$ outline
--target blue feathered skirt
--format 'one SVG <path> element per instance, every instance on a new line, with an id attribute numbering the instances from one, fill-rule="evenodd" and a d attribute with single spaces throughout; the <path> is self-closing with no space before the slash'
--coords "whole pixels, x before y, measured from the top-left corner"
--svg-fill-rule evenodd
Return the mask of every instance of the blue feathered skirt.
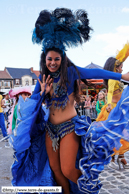
<path id="1" fill-rule="evenodd" d="M 89 194 L 98 194 L 100 189 L 102 185 L 99 179 L 99 175 L 104 169 L 104 165 L 106 165 L 110 162 L 114 147 L 118 149 L 121 147 L 120 140 L 122 138 L 129 141 L 129 85 L 124 91 L 120 100 L 115 108 L 111 112 L 108 118 L 108 120 L 100 122 L 93 122 L 91 125 L 90 119 L 84 116 L 80 117 L 76 116 L 72 120 L 75 126 L 75 133 L 82 138 L 81 139 L 80 145 L 77 156 L 76 164 L 76 168 L 80 169 L 82 173 L 81 177 L 79 177 L 77 185 L 70 180 L 70 189 L 71 193 L 78 194 L 86 193 Z M 41 109 L 41 104 L 44 97 L 44 96 L 38 101 L 30 99 L 21 106 L 22 108 L 21 112 L 22 118 L 17 128 L 17 136 L 11 135 L 10 138 L 10 143 L 14 150 L 14 154 L 15 160 L 11 168 L 13 177 L 12 182 L 12 186 L 56 186 L 56 183 L 54 179 L 53 173 L 49 165 L 48 157 L 46 152 L 45 143 L 45 127 L 47 120 L 43 118 L 45 118 L 45 112 Z"/>

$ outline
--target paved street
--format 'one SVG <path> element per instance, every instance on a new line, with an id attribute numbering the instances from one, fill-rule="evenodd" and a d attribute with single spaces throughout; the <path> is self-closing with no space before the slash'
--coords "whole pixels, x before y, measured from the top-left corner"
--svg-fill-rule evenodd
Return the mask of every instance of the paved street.
<path id="1" fill-rule="evenodd" d="M 117 171 L 119 170 L 114 170 L 108 167 L 105 167 L 105 170 L 101 173 L 100 180 L 102 181 L 103 185 L 102 190 L 101 188 L 100 194 L 129 194 L 129 170 L 124 170 L 124 169 Z M 0 186 L 11 186 L 11 176 L 10 167 L 13 162 L 13 150 L 10 148 L 5 148 L 5 142 L 0 142 Z M 129 153 L 128 151 L 125 155 L 128 162 L 129 164 Z M 2 137 L 1 132 L 0 134 L 0 140 Z M 2 193 L 0 188 L 0 194 Z"/>
<path id="2" fill-rule="evenodd" d="M 102 190 L 101 188 L 100 194 L 129 194 L 129 170 L 125 170 L 123 169 L 119 170 L 115 170 L 110 168 L 106 166 L 104 171 L 102 172 L 100 176 L 100 180 L 102 181 L 103 185 Z M 126 157 L 128 164 L 129 162 L 129 152 L 126 152 L 125 157 Z"/>
<path id="3" fill-rule="evenodd" d="M 10 168 L 13 162 L 13 150 L 10 148 L 5 148 L 6 142 L 0 142 L 0 187 L 3 186 L 11 186 L 11 173 Z M 0 139 L 2 139 L 1 130 L 0 131 Z M 2 193 L 1 191 L 1 187 L 0 190 L 0 194 Z"/>

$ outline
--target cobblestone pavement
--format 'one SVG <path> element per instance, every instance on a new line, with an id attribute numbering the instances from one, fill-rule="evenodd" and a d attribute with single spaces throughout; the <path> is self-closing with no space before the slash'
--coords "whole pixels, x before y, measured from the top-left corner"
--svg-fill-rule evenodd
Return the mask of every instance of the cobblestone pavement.
<path id="1" fill-rule="evenodd" d="M 100 191 L 99 194 L 129 194 L 129 169 L 127 170 L 128 169 L 124 170 L 126 169 L 116 170 L 112 169 L 107 166 L 106 166 L 104 171 L 102 172 L 100 176 L 100 180 L 102 181 L 103 186 Z M 129 151 L 125 153 L 125 157 L 127 162 L 129 163 Z"/>
<path id="2" fill-rule="evenodd" d="M 2 186 L 11 186 L 11 172 L 10 168 L 13 162 L 13 150 L 10 148 L 5 148 L 5 145 L 7 145 L 7 142 L 0 142 L 0 194 L 2 194 L 1 187 Z M 0 139 L 2 139 L 1 130 L 0 131 Z"/>
<path id="3" fill-rule="evenodd" d="M 103 186 L 100 191 L 99 194 L 129 194 L 129 170 L 120 169 L 122 170 L 116 170 L 112 169 L 107 166 L 106 166 L 104 171 L 101 173 L 100 178 L 103 184 Z M 11 178 L 12 180 L 10 168 L 13 162 L 13 150 L 10 148 L 5 148 L 5 146 L 6 142 L 0 142 L 0 186 L 11 186 Z M 127 160 L 128 164 L 129 162 L 129 152 L 126 152 L 125 156 Z M 1 189 L 0 187 L 0 190 L 0 194 L 2 194 Z M 2 136 L 0 133 L 0 138 L 1 140 Z"/>

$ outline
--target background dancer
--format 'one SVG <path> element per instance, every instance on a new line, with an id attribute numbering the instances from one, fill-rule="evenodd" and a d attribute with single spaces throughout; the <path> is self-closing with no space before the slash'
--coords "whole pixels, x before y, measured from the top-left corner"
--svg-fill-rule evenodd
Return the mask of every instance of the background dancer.
<path id="1" fill-rule="evenodd" d="M 116 106 L 118 102 L 121 98 L 122 93 L 124 88 L 124 84 L 121 82 L 116 80 L 108 79 L 110 80 L 105 80 L 105 83 L 108 87 L 108 92 L 107 99 L 108 101 L 106 106 L 104 106 L 96 121 L 100 121 L 107 120 L 109 114 L 114 107 L 116 107 Z M 107 60 L 104 66 L 104 69 L 108 70 L 113 72 L 122 73 L 123 63 L 128 56 L 129 54 L 129 43 L 127 43 L 123 48 L 117 55 L 116 58 L 111 57 L 107 59 Z M 121 164 L 125 169 L 129 169 L 129 163 L 128 165 L 124 157 L 124 153 L 127 151 L 129 151 L 129 142 L 128 142 L 124 140 L 122 138 L 120 142 L 122 145 L 119 150 L 113 149 L 114 153 L 112 157 L 111 163 L 108 165 L 113 168 L 118 169 L 118 166 L 119 164 L 119 169 L 121 168 Z M 118 164 L 117 166 L 115 163 L 115 155 L 118 155 L 117 161 Z"/>

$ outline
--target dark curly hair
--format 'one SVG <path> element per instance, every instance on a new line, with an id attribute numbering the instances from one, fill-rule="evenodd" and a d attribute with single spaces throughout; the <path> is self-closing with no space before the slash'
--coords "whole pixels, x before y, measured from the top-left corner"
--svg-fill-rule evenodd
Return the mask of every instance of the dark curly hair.
<path id="1" fill-rule="evenodd" d="M 113 57 L 109 57 L 106 61 L 104 66 L 103 69 L 114 72 L 115 63 L 117 59 Z M 104 79 L 104 82 L 105 86 L 108 86 L 108 80 L 106 79 Z M 122 64 L 120 63 L 121 64 L 115 67 L 118 67 Z"/>
<path id="2" fill-rule="evenodd" d="M 62 51 L 57 48 L 51 48 L 53 49 L 49 49 L 45 52 L 43 52 L 41 53 L 40 64 L 40 71 L 41 75 L 45 74 L 47 79 L 47 77 L 50 73 L 47 67 L 46 66 L 46 56 L 49 51 L 53 51 L 57 52 L 61 55 L 62 61 L 61 59 L 60 76 L 60 89 L 63 85 L 63 87 L 66 87 L 67 82 L 70 86 L 70 83 L 67 76 L 67 67 L 71 66 L 75 66 L 74 67 L 76 70 L 78 74 L 79 78 L 80 78 L 79 72 L 78 71 L 76 67 L 70 60 L 66 55 L 66 54 L 62 52 Z M 79 88 L 78 83 L 79 82 L 75 81 L 74 86 L 74 94 L 76 101 L 80 101 L 79 92 Z M 72 72 L 71 73 L 72 75 Z"/>

